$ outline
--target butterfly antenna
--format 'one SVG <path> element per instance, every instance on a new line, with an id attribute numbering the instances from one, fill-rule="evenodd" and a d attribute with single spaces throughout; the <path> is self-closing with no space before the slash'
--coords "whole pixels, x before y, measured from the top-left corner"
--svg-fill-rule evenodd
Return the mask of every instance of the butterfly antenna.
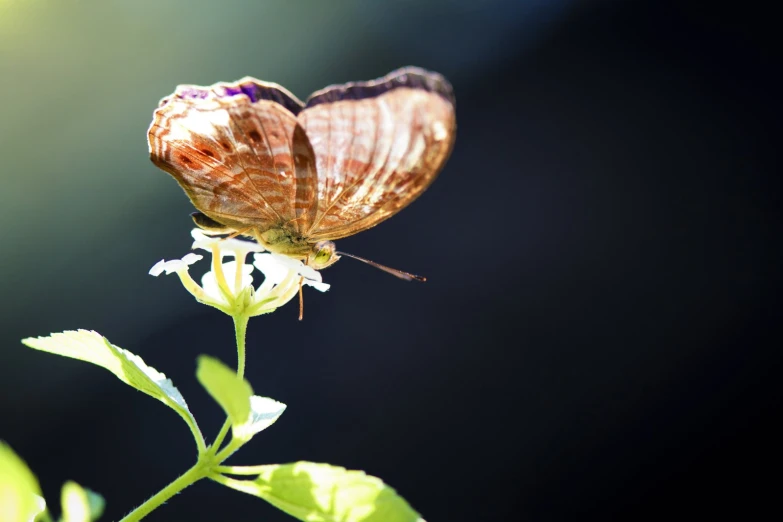
<path id="1" fill-rule="evenodd" d="M 300 277 L 298 294 L 299 292 L 299 302 L 300 308 L 299 317 L 299 321 L 303 321 L 303 285 L 304 277 Z"/>
<path id="2" fill-rule="evenodd" d="M 425 282 L 427 278 L 385 266 L 373 261 L 343 252 L 336 252 L 336 254 L 343 256 L 343 255 L 362 262 L 388 273 L 406 281 L 414 281 Z"/>

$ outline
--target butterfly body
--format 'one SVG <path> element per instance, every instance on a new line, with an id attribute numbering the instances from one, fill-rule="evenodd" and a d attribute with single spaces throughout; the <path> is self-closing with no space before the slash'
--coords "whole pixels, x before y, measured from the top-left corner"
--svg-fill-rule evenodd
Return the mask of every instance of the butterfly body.
<path id="1" fill-rule="evenodd" d="M 317 269 L 325 268 L 339 260 L 334 242 L 328 240 L 310 241 L 306 238 L 296 235 L 291 229 L 282 228 L 273 228 L 263 232 L 253 230 L 253 237 L 268 250 L 301 260 L 307 265 Z"/>
<path id="2" fill-rule="evenodd" d="M 409 66 L 372 81 L 336 85 L 316 92 L 304 103 L 277 84 L 246 78 L 235 83 L 220 83 L 207 87 L 184 85 L 160 102 L 148 133 L 151 161 L 176 179 L 198 210 L 194 222 L 207 230 L 232 232 L 252 236 L 268 250 L 299 259 L 316 269 L 325 268 L 338 260 L 333 241 L 373 227 L 408 205 L 428 187 L 443 166 L 453 146 L 456 125 L 453 94 L 447 81 L 440 75 Z"/>
<path id="3" fill-rule="evenodd" d="M 269 250 L 275 252 L 293 257 L 306 257 L 312 249 L 313 245 L 290 229 L 282 227 L 276 227 L 262 232 L 259 230 L 253 230 L 253 236 Z"/>
<path id="4" fill-rule="evenodd" d="M 316 242 L 309 241 L 281 224 L 267 230 L 254 229 L 242 231 L 237 231 L 218 222 L 200 212 L 196 212 L 191 215 L 196 225 L 206 231 L 219 234 L 226 234 L 237 233 L 254 238 L 269 251 L 285 255 L 303 261 L 310 266 L 320 269 L 335 263 L 339 258 L 335 253 L 335 247 L 334 242 L 321 240 Z"/>

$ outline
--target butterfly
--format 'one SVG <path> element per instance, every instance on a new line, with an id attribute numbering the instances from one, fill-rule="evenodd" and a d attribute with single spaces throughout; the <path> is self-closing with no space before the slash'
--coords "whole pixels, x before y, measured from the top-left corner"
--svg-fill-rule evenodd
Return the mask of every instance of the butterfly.
<path id="1" fill-rule="evenodd" d="M 247 77 L 233 83 L 218 83 L 211 86 L 179 85 L 174 93 L 160 100 L 147 135 L 151 162 L 175 178 L 198 211 L 192 215 L 196 225 L 210 232 L 252 236 L 267 250 L 295 258 L 318 270 L 332 265 L 345 254 L 409 280 L 423 278 L 338 251 L 333 241 L 369 229 L 400 211 L 418 197 L 433 182 L 453 149 L 456 132 L 455 98 L 450 83 L 439 74 L 414 67 L 404 67 L 376 80 L 333 85 L 313 93 L 304 103 L 280 85 Z"/>

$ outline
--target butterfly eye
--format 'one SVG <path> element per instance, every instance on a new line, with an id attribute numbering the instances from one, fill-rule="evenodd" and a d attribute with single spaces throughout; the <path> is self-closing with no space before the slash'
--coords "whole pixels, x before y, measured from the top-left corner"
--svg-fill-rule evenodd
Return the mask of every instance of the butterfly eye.
<path id="1" fill-rule="evenodd" d="M 324 268 L 334 263 L 339 258 L 335 254 L 335 244 L 331 241 L 320 241 L 313 246 L 311 257 L 311 264 L 316 268 Z"/>
<path id="2" fill-rule="evenodd" d="M 327 248 L 321 248 L 317 253 L 315 257 L 316 262 L 320 264 L 327 263 L 333 253 Z"/>

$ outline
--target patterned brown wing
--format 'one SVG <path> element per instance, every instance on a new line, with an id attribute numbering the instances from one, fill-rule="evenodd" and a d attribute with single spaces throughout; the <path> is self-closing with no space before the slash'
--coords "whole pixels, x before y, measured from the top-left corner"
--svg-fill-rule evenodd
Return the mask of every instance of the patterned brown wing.
<path id="1" fill-rule="evenodd" d="M 297 124 L 296 116 L 303 104 L 279 85 L 246 78 L 233 84 L 221 83 L 208 87 L 180 86 L 173 95 L 163 99 L 155 113 L 148 137 L 151 158 L 154 163 L 177 180 L 198 210 L 218 222 L 236 230 L 255 228 L 261 231 L 287 223 L 294 230 L 301 231 L 309 221 L 301 218 L 303 213 L 314 212 L 315 177 L 304 167 L 297 178 L 297 164 L 307 166 L 308 149 L 297 151 L 299 159 L 295 160 L 293 137 Z"/>
<path id="2" fill-rule="evenodd" d="M 312 95 L 297 118 L 305 130 L 314 151 L 318 177 L 318 205 L 312 226 L 305 234 L 309 241 L 341 238 L 369 228 L 393 215 L 418 197 L 433 181 L 444 164 L 453 146 L 456 129 L 455 104 L 451 86 L 441 75 L 410 67 L 395 71 L 378 80 L 329 87 Z"/>

